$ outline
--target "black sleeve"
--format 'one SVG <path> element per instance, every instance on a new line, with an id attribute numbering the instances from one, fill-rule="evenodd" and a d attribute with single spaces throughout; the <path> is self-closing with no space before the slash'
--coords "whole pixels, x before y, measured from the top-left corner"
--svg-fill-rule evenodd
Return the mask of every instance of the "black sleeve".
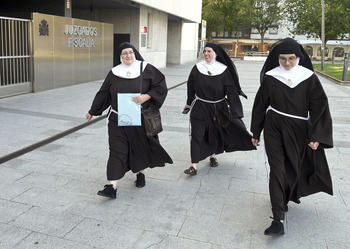
<path id="1" fill-rule="evenodd" d="M 326 95 L 320 82 L 316 75 L 313 75 L 314 78 L 311 85 L 309 97 L 310 128 L 309 131 L 309 142 L 318 142 L 325 148 L 329 148 L 333 147 L 332 124 L 332 120 L 329 108 L 328 100 Z"/>
<path id="2" fill-rule="evenodd" d="M 228 103 L 230 106 L 231 111 L 233 119 L 234 118 L 243 118 L 243 109 L 241 101 L 236 87 L 230 73 L 226 69 L 225 76 L 224 81 L 225 81 L 224 85 L 225 89 L 225 95 L 226 93 Z"/>
<path id="3" fill-rule="evenodd" d="M 150 95 L 151 97 L 148 104 L 150 104 L 154 106 L 158 109 L 162 106 L 164 102 L 167 95 L 168 90 L 167 87 L 165 77 L 157 68 L 150 64 L 147 64 L 146 69 L 145 67 L 144 73 L 143 86 L 148 85 L 148 88 L 145 92 L 145 88 L 143 87 L 143 93 Z"/>
<path id="4" fill-rule="evenodd" d="M 110 86 L 110 78 L 113 76 L 112 71 L 110 71 L 104 81 L 100 89 L 96 94 L 91 106 L 89 113 L 91 115 L 98 116 L 102 114 L 104 110 L 105 110 L 111 105 Z"/>
<path id="5" fill-rule="evenodd" d="M 265 78 L 260 87 L 255 97 L 254 103 L 253 106 L 251 122 L 251 131 L 253 134 L 253 138 L 258 139 L 260 139 L 260 135 L 262 131 L 264 126 L 266 110 L 267 108 L 270 104 L 270 97 L 268 85 L 268 80 Z"/>
<path id="6" fill-rule="evenodd" d="M 187 99 L 186 103 L 187 105 L 191 105 L 192 101 L 193 101 L 195 97 L 194 80 L 195 82 L 194 71 L 196 66 L 194 67 L 193 67 L 190 73 L 187 83 Z"/>

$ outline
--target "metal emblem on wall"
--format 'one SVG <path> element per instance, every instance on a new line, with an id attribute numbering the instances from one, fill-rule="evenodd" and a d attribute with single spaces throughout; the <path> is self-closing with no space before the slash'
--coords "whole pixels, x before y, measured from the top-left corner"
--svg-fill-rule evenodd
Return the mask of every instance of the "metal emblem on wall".
<path id="1" fill-rule="evenodd" d="M 44 18 L 41 22 L 41 24 L 39 24 L 39 35 L 42 36 L 49 36 L 49 26 L 46 20 Z"/>

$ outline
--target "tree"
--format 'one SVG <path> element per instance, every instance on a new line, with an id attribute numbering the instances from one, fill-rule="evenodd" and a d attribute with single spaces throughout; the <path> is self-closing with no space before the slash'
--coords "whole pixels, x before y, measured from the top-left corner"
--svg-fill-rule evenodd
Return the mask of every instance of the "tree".
<path id="1" fill-rule="evenodd" d="M 292 22 L 293 26 L 290 30 L 291 33 L 295 35 L 305 35 L 309 38 L 321 38 L 321 23 L 322 19 L 321 14 L 321 0 L 285 0 L 286 9 L 289 10 L 284 14 L 287 16 L 288 20 Z M 350 31 L 350 20 L 349 16 L 350 10 L 350 0 L 324 0 L 325 6 L 325 44 L 328 40 L 335 39 L 342 39 L 348 36 Z"/>
<path id="2" fill-rule="evenodd" d="M 243 28 L 243 26 L 249 24 L 249 19 L 247 15 L 249 10 L 247 7 L 249 3 L 249 1 L 245 0 L 223 0 L 221 4 L 221 10 L 225 19 L 224 24 L 224 30 L 232 33 L 237 37 L 239 37 L 239 35 Z"/>
<path id="3" fill-rule="evenodd" d="M 278 28 L 281 24 L 281 22 L 284 18 L 283 14 L 284 12 L 283 6 L 279 0 L 251 0 L 249 6 L 246 7 L 250 9 L 249 11 L 250 15 L 249 14 L 250 25 L 252 28 L 257 30 L 260 35 L 261 39 L 261 46 L 264 52 L 264 37 L 269 28 L 273 29 Z"/>
<path id="4" fill-rule="evenodd" d="M 284 18 L 283 13 L 283 5 L 280 4 L 280 0 L 203 0 L 202 16 L 207 22 L 207 35 L 210 41 L 213 31 L 218 34 L 226 32 L 225 31 L 233 33 L 237 38 L 244 27 L 251 27 L 257 30 L 261 37 L 262 48 L 264 49 L 264 37 L 269 28 L 278 28 L 281 20 Z"/>
<path id="5" fill-rule="evenodd" d="M 207 21 L 207 34 L 209 41 L 212 37 L 212 33 L 215 32 L 218 34 L 223 33 L 227 31 L 233 33 L 237 36 L 242 30 L 243 25 L 246 23 L 247 16 L 247 12 L 248 0 L 203 0 L 202 5 L 202 18 Z"/>
<path id="6" fill-rule="evenodd" d="M 212 34 L 213 32 L 217 32 L 217 30 L 221 27 L 219 19 L 216 17 L 219 15 L 219 11 L 217 10 L 215 1 L 209 0 L 203 0 L 202 3 L 202 19 L 206 20 L 207 22 L 206 29 L 207 35 L 207 39 L 210 40 L 211 40 Z"/>

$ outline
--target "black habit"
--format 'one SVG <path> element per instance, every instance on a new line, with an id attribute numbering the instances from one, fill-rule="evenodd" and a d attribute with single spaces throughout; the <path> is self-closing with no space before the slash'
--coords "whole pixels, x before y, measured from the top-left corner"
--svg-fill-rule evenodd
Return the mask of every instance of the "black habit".
<path id="1" fill-rule="evenodd" d="M 251 130 L 254 139 L 260 139 L 260 134 L 264 128 L 264 135 L 265 147 L 270 167 L 270 183 L 269 183 L 272 211 L 276 219 L 284 219 L 284 208 L 290 200 L 300 204 L 299 198 L 322 191 L 332 195 L 332 182 L 325 154 L 324 149 L 333 147 L 332 132 L 332 121 L 329 109 L 327 97 L 317 76 L 313 73 L 310 77 L 300 83 L 293 89 L 271 76 L 265 75 L 256 96 L 252 114 Z M 282 115 L 272 110 L 266 111 L 269 105 L 281 112 L 301 117 L 309 117 L 309 120 L 304 120 Z M 311 142 L 319 142 L 320 145 L 317 150 L 312 150 L 307 144 Z"/>
<path id="2" fill-rule="evenodd" d="M 202 74 L 195 65 L 190 73 L 187 84 L 187 105 L 191 105 L 197 96 L 202 99 L 211 101 L 224 100 L 217 103 L 210 103 L 197 99 L 191 109 L 190 117 L 191 127 L 191 159 L 192 163 L 196 163 L 215 153 L 219 154 L 224 152 L 243 151 L 256 149 L 251 142 L 251 136 L 247 130 L 241 118 L 243 117 L 243 110 L 238 91 L 236 86 L 228 69 L 224 70 L 223 73 L 213 76 Z"/>
<path id="3" fill-rule="evenodd" d="M 109 117 L 108 129 L 109 137 L 109 148 L 110 152 L 107 167 L 107 176 L 108 180 L 117 180 L 122 178 L 126 172 L 130 170 L 135 173 L 149 167 L 163 166 L 167 163 L 172 163 L 172 160 L 159 142 L 158 136 L 151 137 L 147 137 L 145 131 L 142 119 L 142 126 L 118 126 L 118 115 L 112 111 Z M 89 113 L 92 115 L 101 115 L 104 110 L 111 106 L 116 111 L 118 111 L 118 106 L 117 93 L 140 93 L 140 76 L 132 79 L 126 79 L 115 75 L 110 71 L 100 89 L 97 93 L 94 99 Z M 144 103 L 142 107 L 147 109 L 150 106 L 157 108 L 161 107 L 167 95 L 167 88 L 164 75 L 156 68 L 148 63 L 142 73 L 142 93 L 150 95 L 151 99 Z"/>

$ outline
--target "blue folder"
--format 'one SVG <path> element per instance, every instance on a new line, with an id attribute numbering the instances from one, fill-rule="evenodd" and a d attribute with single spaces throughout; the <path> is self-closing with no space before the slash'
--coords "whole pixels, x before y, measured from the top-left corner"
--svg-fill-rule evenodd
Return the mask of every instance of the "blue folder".
<path id="1" fill-rule="evenodd" d="M 136 103 L 132 101 L 132 97 L 139 96 L 140 96 L 140 93 L 118 93 L 118 126 L 141 126 L 141 105 L 137 104 Z"/>

